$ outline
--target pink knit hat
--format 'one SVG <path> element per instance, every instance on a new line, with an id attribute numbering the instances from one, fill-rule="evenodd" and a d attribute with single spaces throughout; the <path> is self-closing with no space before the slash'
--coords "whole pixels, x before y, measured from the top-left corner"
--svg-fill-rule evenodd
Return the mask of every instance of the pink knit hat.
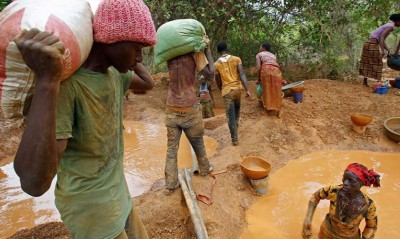
<path id="1" fill-rule="evenodd" d="M 97 42 L 109 44 L 121 41 L 129 41 L 143 43 L 150 46 L 156 44 L 156 33 L 153 21 L 149 10 L 142 0 L 103 0 L 100 4 L 94 17 L 93 27 L 94 35 L 94 41 Z"/>

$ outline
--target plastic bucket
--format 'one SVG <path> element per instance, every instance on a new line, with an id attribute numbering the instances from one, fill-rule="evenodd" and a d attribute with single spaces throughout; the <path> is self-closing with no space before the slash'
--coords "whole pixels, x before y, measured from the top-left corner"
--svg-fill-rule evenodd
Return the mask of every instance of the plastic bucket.
<path id="1" fill-rule="evenodd" d="M 293 98 L 295 103 L 301 103 L 303 100 L 303 92 L 299 92 L 301 93 L 295 93 L 293 94 Z"/>
<path id="2" fill-rule="evenodd" d="M 256 180 L 252 179 L 249 179 L 252 185 L 256 190 L 257 194 L 262 195 L 263 195 L 267 194 L 268 190 L 268 186 L 269 178 L 267 175 L 267 177 L 260 179 Z"/>
<path id="3" fill-rule="evenodd" d="M 376 89 L 376 93 L 381 94 L 387 94 L 388 92 L 388 87 L 377 87 Z"/>

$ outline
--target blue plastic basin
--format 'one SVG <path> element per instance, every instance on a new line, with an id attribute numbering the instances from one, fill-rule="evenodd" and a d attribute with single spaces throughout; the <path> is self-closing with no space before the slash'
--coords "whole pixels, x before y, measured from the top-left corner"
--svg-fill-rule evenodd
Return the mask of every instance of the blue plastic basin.
<path id="1" fill-rule="evenodd" d="M 387 94 L 388 92 L 388 87 L 377 87 L 376 89 L 376 93 L 381 94 Z"/>

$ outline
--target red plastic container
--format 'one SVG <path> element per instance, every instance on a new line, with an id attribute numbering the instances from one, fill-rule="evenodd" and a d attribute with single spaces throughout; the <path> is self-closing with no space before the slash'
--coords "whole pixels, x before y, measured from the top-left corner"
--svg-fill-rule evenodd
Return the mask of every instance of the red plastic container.
<path id="1" fill-rule="evenodd" d="M 372 88 L 372 92 L 375 93 L 377 88 L 382 86 L 384 84 L 381 82 L 377 82 L 373 84 Z"/>

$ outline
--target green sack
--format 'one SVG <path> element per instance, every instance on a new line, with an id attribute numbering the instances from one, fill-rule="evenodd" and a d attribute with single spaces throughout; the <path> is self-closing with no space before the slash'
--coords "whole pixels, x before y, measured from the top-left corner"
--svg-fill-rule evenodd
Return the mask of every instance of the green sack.
<path id="1" fill-rule="evenodd" d="M 155 64 L 160 64 L 169 60 L 175 57 L 193 52 L 199 52 L 204 50 L 206 46 L 206 42 L 204 38 L 206 34 L 204 26 L 196 20 L 192 19 L 181 19 L 168 22 L 159 27 L 157 31 L 157 43 L 155 46 Z"/>
<path id="2" fill-rule="evenodd" d="M 257 98 L 259 98 L 260 99 L 262 95 L 262 88 L 261 84 L 258 84 L 256 90 L 256 94 Z"/>

